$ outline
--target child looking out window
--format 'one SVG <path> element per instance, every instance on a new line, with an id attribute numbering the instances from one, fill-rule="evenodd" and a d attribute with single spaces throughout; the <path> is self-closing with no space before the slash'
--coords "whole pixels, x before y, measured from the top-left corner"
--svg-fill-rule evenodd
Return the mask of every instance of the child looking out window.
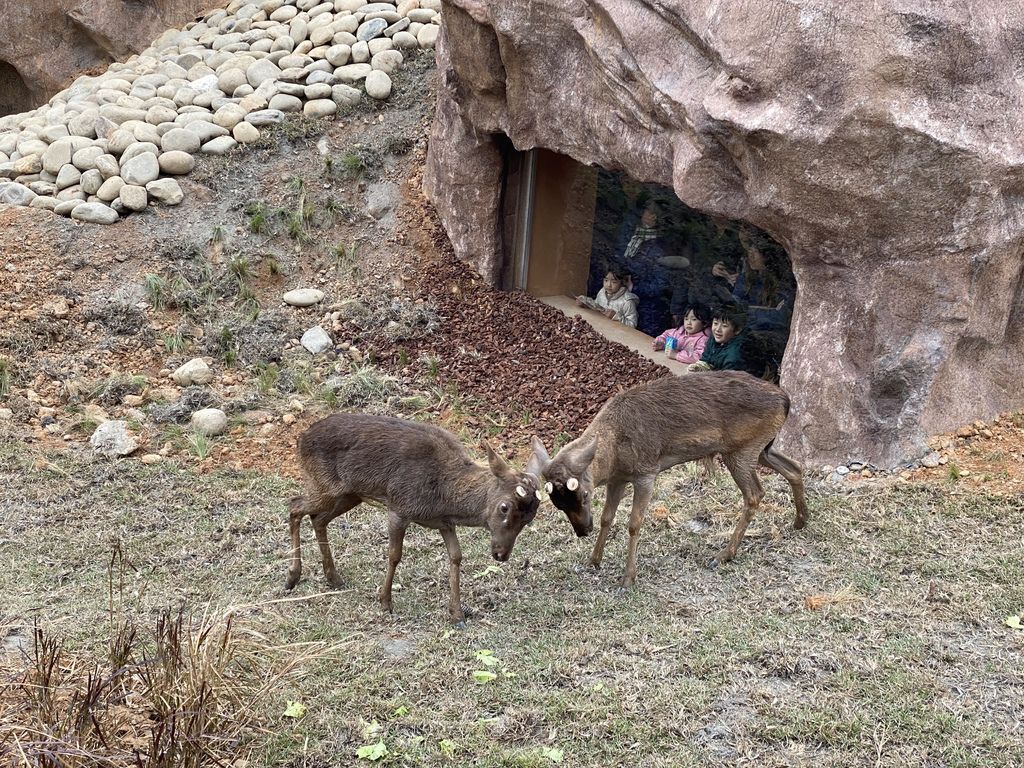
<path id="1" fill-rule="evenodd" d="M 579 296 L 576 300 L 577 305 L 599 311 L 607 317 L 634 328 L 637 326 L 638 314 L 637 310 L 638 300 L 637 296 L 628 290 L 627 286 L 630 282 L 631 276 L 628 271 L 617 267 L 612 267 L 607 271 L 603 283 L 603 288 L 599 291 L 595 300 L 585 296 Z"/>
<path id="2" fill-rule="evenodd" d="M 710 331 L 709 327 L 712 323 L 711 312 L 706 306 L 698 304 L 692 304 L 685 309 L 682 323 L 679 327 L 667 329 L 653 341 L 654 350 L 661 350 L 665 348 L 667 339 L 672 338 L 676 340 L 676 351 L 668 356 L 682 363 L 695 363 L 700 360 L 710 336 Z"/>
<path id="3" fill-rule="evenodd" d="M 694 372 L 713 370 L 737 370 L 750 372 L 744 354 L 744 343 L 746 338 L 743 333 L 745 316 L 743 312 L 718 307 L 713 313 L 711 336 L 706 345 L 700 360 L 690 365 L 687 370 Z"/>

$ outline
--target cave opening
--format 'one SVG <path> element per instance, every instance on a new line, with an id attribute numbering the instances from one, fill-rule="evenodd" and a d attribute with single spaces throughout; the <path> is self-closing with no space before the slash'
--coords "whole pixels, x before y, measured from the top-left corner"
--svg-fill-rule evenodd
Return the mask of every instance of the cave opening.
<path id="1" fill-rule="evenodd" d="M 34 107 L 30 90 L 16 68 L 5 60 L 0 60 L 0 116 L 28 111 Z"/>
<path id="2" fill-rule="evenodd" d="M 621 172 L 582 164 L 567 156 L 541 149 L 507 153 L 504 198 L 505 287 L 525 290 L 568 314 L 581 316 L 600 333 L 679 373 L 686 367 L 651 343 L 670 329 L 680 336 L 689 309 L 702 318 L 729 317 L 742 329 L 743 370 L 776 381 L 788 341 L 797 286 L 786 249 L 765 232 L 745 222 L 714 216 L 686 206 L 669 187 L 638 181 Z M 625 279 L 625 289 L 635 297 L 635 313 L 610 312 L 596 304 L 609 272 Z"/>

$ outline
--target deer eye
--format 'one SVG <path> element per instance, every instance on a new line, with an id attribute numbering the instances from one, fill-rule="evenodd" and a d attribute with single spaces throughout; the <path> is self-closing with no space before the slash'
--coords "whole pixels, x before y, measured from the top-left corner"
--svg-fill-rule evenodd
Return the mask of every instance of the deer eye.
<path id="1" fill-rule="evenodd" d="M 590 492 L 585 490 L 582 495 L 584 500 L 588 498 Z"/>
<path id="2" fill-rule="evenodd" d="M 499 510 L 504 514 L 508 513 L 510 508 L 508 502 L 502 502 L 499 506 Z"/>

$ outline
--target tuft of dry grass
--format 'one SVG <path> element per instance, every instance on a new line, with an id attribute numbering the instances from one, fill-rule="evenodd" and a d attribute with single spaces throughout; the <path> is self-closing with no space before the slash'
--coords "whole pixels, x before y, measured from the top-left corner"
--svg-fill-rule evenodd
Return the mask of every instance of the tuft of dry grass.
<path id="1" fill-rule="evenodd" d="M 143 631 L 128 614 L 112 615 L 103 656 L 68 649 L 62 639 L 36 622 L 29 633 L 10 619 L 0 632 L 10 650 L 0 656 L 0 763 L 12 766 L 143 766 L 147 768 L 188 768 L 229 764 L 250 752 L 252 741 L 261 728 L 262 715 L 253 703 L 272 698 L 308 659 L 334 652 L 326 642 L 275 648 L 264 635 L 233 620 L 233 611 L 218 613 L 208 608 L 200 613 L 186 613 L 183 608 L 162 610 L 154 625 Z"/>

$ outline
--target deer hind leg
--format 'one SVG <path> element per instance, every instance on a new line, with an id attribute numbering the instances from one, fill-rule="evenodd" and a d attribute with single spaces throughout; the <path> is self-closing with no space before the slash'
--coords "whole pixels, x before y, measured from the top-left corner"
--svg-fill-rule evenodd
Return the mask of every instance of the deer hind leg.
<path id="1" fill-rule="evenodd" d="M 404 538 L 408 524 L 392 511 L 388 517 L 389 544 L 388 551 L 388 567 L 385 579 L 379 594 L 379 598 L 382 608 L 388 612 L 392 613 L 392 588 L 395 572 L 402 557 Z"/>
<path id="2" fill-rule="evenodd" d="M 358 496 L 347 494 L 331 499 L 332 505 L 328 508 L 312 516 L 311 520 L 321 554 L 324 573 L 328 583 L 335 589 L 341 588 L 343 584 L 337 572 L 327 534 L 327 525 L 338 516 L 358 505 L 361 500 Z"/>
<path id="3" fill-rule="evenodd" d="M 613 481 L 608 483 L 606 490 L 606 498 L 602 513 L 600 531 L 590 558 L 590 564 L 595 568 L 599 568 L 601 564 L 604 550 L 611 526 L 615 518 L 617 509 L 625 491 L 626 482 Z"/>
<path id="4" fill-rule="evenodd" d="M 742 494 L 744 506 L 727 546 L 719 552 L 711 562 L 711 566 L 730 561 L 734 558 L 747 529 L 756 512 L 764 493 L 756 474 L 756 460 L 751 456 L 741 455 L 722 456 L 726 465 Z"/>
<path id="5" fill-rule="evenodd" d="M 289 503 L 289 530 L 291 546 L 291 557 L 285 586 L 285 590 L 291 590 L 297 585 L 301 577 L 302 566 L 301 561 L 300 527 L 302 518 L 308 513 L 307 504 L 305 497 L 297 496 L 291 499 Z"/>
<path id="6" fill-rule="evenodd" d="M 761 453 L 758 458 L 759 463 L 772 469 L 785 477 L 791 486 L 796 510 L 796 515 L 794 521 L 794 529 L 801 529 L 806 525 L 808 518 L 808 512 L 805 497 L 805 491 L 801 465 L 768 445 Z"/>
<path id="7" fill-rule="evenodd" d="M 449 600 L 449 612 L 453 622 L 460 626 L 464 625 L 465 615 L 461 605 L 460 590 L 460 570 L 462 557 L 461 548 L 454 528 L 441 528 L 440 533 L 443 538 L 448 551 L 450 567 L 449 574 L 449 585 L 450 589 Z"/>
<path id="8" fill-rule="evenodd" d="M 636 580 L 636 561 L 639 536 L 645 512 L 653 493 L 656 478 L 656 474 L 635 478 L 633 482 L 633 498 L 630 515 L 629 526 L 629 538 L 625 571 L 622 582 L 622 589 L 630 589 Z"/>

